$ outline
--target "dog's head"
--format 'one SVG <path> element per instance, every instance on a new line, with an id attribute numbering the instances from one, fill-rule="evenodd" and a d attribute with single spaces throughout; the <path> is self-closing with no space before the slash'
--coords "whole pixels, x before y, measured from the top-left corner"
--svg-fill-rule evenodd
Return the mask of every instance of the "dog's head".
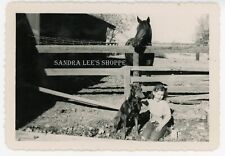
<path id="1" fill-rule="evenodd" d="M 130 100 L 130 106 L 131 110 L 136 111 L 134 112 L 139 112 L 141 109 L 142 103 L 141 105 L 141 101 L 140 103 L 141 99 L 145 97 L 143 93 L 142 94 L 142 89 L 140 85 L 141 84 L 137 84 L 135 83 L 130 85 L 131 88 L 129 100 Z"/>
<path id="2" fill-rule="evenodd" d="M 136 84 L 132 84 L 130 85 L 131 89 L 131 96 L 135 97 L 139 99 L 141 99 L 145 97 L 142 91 L 141 85 L 137 83 L 138 84 L 134 83 Z"/>

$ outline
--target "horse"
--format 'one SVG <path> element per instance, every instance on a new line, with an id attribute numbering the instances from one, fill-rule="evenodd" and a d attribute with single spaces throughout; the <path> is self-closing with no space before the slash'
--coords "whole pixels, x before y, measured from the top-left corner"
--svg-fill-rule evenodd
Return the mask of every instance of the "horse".
<path id="1" fill-rule="evenodd" d="M 137 16 L 138 25 L 137 28 L 137 32 L 134 38 L 130 38 L 125 44 L 127 46 L 132 45 L 134 47 L 134 51 L 139 54 L 139 65 L 142 65 L 142 60 L 143 56 L 142 56 L 145 50 L 147 45 L 151 46 L 152 44 L 152 31 L 150 22 L 150 18 L 148 16 L 147 20 L 142 20 Z M 131 54 L 125 54 L 127 65 L 132 65 L 133 63 L 133 55 Z"/>

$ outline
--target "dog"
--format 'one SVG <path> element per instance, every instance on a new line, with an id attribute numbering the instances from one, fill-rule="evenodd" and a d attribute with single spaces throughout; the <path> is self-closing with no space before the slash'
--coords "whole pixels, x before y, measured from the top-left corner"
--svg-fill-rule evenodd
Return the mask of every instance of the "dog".
<path id="1" fill-rule="evenodd" d="M 142 94 L 142 89 L 140 85 L 138 84 L 132 84 L 130 85 L 131 89 L 130 94 L 128 98 L 128 99 L 123 102 L 117 114 L 114 119 L 114 128 L 115 132 L 122 128 L 123 130 L 122 139 L 125 139 L 127 134 L 126 127 L 128 127 L 128 123 L 132 123 L 133 122 L 135 123 L 136 137 L 138 136 L 138 121 L 139 113 L 141 109 L 142 103 L 141 104 L 141 99 L 145 97 L 143 93 Z"/>

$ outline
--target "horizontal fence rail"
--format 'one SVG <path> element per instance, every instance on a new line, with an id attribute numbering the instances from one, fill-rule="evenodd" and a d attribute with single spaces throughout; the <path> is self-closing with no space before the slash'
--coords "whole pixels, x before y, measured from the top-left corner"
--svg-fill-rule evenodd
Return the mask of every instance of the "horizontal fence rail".
<path id="1" fill-rule="evenodd" d="M 207 75 L 161 75 L 163 76 L 159 75 L 155 76 L 155 75 L 150 76 L 152 77 L 146 76 L 139 76 L 141 77 L 136 76 L 132 76 L 131 79 L 131 83 L 136 82 L 167 82 L 168 80 L 170 81 L 176 79 L 176 81 L 183 81 L 195 83 L 194 81 L 199 80 L 197 81 L 202 80 L 204 84 L 209 82 L 209 76 Z M 199 85 L 199 82 L 198 83 Z"/>
<path id="2" fill-rule="evenodd" d="M 166 80 L 170 77 L 169 79 L 174 79 L 173 75 L 180 76 L 190 77 L 184 80 L 193 81 L 192 86 L 185 85 L 183 86 L 168 84 L 167 88 L 171 94 L 177 94 L 186 95 L 187 93 L 202 94 L 209 95 L 209 76 L 208 78 L 209 72 L 208 66 L 181 66 L 183 67 L 168 64 L 160 66 L 126 66 L 118 68 L 45 68 L 46 75 L 49 76 L 96 76 L 119 75 L 124 75 L 124 92 L 126 99 L 130 92 L 129 84 L 135 82 L 148 83 L 161 82 L 166 84 Z M 134 53 L 134 48 L 131 46 L 125 46 L 115 45 L 111 46 L 103 45 L 35 45 L 39 53 L 53 54 L 86 53 L 106 53 L 110 54 L 117 53 L 123 54 L 128 53 Z M 168 53 L 192 53 L 196 54 L 203 53 L 209 53 L 209 46 L 203 46 L 183 45 L 179 46 L 169 45 L 163 46 L 159 46 L 150 46 L 146 47 L 145 53 L 165 54 Z M 105 105 L 94 101 L 90 101 L 87 99 L 81 99 L 78 97 L 71 96 L 68 94 L 61 93 L 56 91 L 50 90 L 43 88 L 38 88 L 43 92 L 57 96 L 60 96 L 66 98 L 70 98 L 82 103 L 95 106 L 100 105 L 106 107 Z M 196 77 L 197 76 L 202 77 L 204 81 L 202 81 L 198 84 L 195 83 L 195 79 L 192 79 L 191 76 Z M 153 90 L 153 86 L 141 86 L 144 92 Z M 195 103 L 195 101 L 191 101 L 187 95 L 182 102 L 186 102 Z M 137 72 L 141 73 L 139 77 L 131 76 L 133 71 L 133 73 Z M 203 95 L 202 97 L 198 96 L 194 99 L 205 98 L 209 97 Z M 175 101 L 179 101 L 179 98 L 174 98 L 171 100 Z M 135 59 L 139 57 L 134 56 Z M 149 77 L 145 75 L 151 75 Z M 178 81 L 175 78 L 174 81 Z"/>
<path id="3" fill-rule="evenodd" d="M 204 68 L 206 67 L 201 68 L 197 67 L 198 68 L 194 67 L 196 68 L 190 67 L 162 67 L 156 66 L 158 67 L 150 66 L 152 67 L 144 66 L 133 66 L 132 68 L 131 66 L 131 71 L 135 71 L 150 72 L 150 74 L 157 75 L 167 75 L 172 74 L 176 75 L 180 74 L 184 75 L 186 74 L 190 75 L 189 74 L 199 75 L 197 74 L 202 75 L 208 75 L 209 73 L 208 69 Z"/>
<path id="4" fill-rule="evenodd" d="M 177 93 L 185 94 L 190 93 L 195 94 L 193 93 L 205 94 L 209 93 L 209 87 L 207 86 L 167 86 L 168 92 L 172 94 L 179 94 Z M 143 92 L 152 91 L 154 88 L 154 86 L 142 86 L 142 88 Z"/>
<path id="5" fill-rule="evenodd" d="M 68 69 L 64 68 L 46 68 L 45 71 L 48 76 L 65 76 L 92 75 L 122 75 L 125 69 L 123 66 L 122 68 L 72 68 Z M 150 74 L 158 75 L 179 74 L 193 74 L 198 75 L 196 74 L 204 75 L 208 75 L 209 73 L 208 69 L 203 68 L 199 68 L 195 69 L 189 67 L 171 68 L 163 67 L 159 67 L 147 66 L 149 67 L 143 66 L 133 66 L 126 68 L 126 69 L 130 68 L 131 71 L 137 71 L 150 72 Z"/>
<path id="6" fill-rule="evenodd" d="M 119 46 L 121 45 L 116 46 L 98 45 L 36 45 L 36 47 L 39 53 L 124 53 L 132 53 L 134 52 L 134 48 L 131 46 Z M 185 46 L 147 46 L 145 52 L 146 53 L 150 53 L 154 52 L 155 54 L 174 53 L 198 53 L 196 52 L 204 53 L 208 53 L 209 51 L 209 47 L 207 46 L 198 46 L 189 45 Z"/>
<path id="7" fill-rule="evenodd" d="M 89 76 L 98 76 L 115 75 L 119 75 L 123 74 L 123 68 L 117 69 L 119 68 L 76 68 L 72 69 L 52 68 L 46 68 L 45 71 L 48 77 L 49 76 Z"/>
<path id="8" fill-rule="evenodd" d="M 35 46 L 37 47 L 39 53 L 117 53 L 115 52 L 124 53 L 132 53 L 133 51 L 133 47 L 129 46 L 116 46 L 98 45 L 39 45 Z"/>

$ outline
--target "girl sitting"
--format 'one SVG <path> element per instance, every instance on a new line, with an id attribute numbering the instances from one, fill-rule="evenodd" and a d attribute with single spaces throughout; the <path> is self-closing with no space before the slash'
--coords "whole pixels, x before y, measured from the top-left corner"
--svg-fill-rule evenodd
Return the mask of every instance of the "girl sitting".
<path id="1" fill-rule="evenodd" d="M 153 90 L 151 94 L 152 98 L 151 99 L 143 100 L 141 101 L 147 103 L 148 103 L 148 109 L 150 112 L 150 120 L 147 122 L 143 131 L 143 134 L 142 139 L 145 140 L 157 141 L 161 138 L 163 137 L 166 132 L 167 128 L 167 124 L 168 122 L 171 118 L 171 113 L 170 108 L 168 103 L 165 99 L 167 95 L 167 89 L 162 85 L 156 85 Z"/>

